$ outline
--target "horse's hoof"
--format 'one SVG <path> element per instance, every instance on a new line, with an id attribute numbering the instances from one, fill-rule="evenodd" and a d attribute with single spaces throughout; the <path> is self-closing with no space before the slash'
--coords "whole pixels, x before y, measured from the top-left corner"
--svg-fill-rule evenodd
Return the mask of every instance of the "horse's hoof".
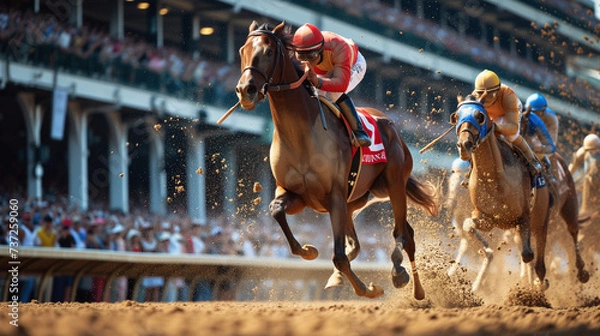
<path id="1" fill-rule="evenodd" d="M 329 278 L 327 283 L 325 287 L 325 289 L 330 289 L 330 288 L 342 286 L 343 282 L 343 279 L 341 273 L 337 272 L 334 272 Z"/>
<path id="2" fill-rule="evenodd" d="M 522 255 L 522 260 L 524 263 L 528 263 L 532 261 L 534 258 L 534 253 L 531 251 L 526 251 L 528 252 L 524 252 L 520 255 Z"/>
<path id="3" fill-rule="evenodd" d="M 313 260 L 317 258 L 319 253 L 318 252 L 318 251 L 314 246 L 310 245 L 304 245 L 302 248 L 302 252 L 301 257 L 306 260 Z"/>
<path id="4" fill-rule="evenodd" d="M 392 281 L 395 288 L 401 288 L 405 286 L 409 283 L 410 279 L 410 277 L 408 273 L 404 267 L 400 267 L 400 270 L 398 271 L 397 272 L 395 268 L 392 269 Z"/>
<path id="5" fill-rule="evenodd" d="M 539 277 L 534 280 L 534 288 L 542 292 L 546 291 L 549 287 L 549 280 L 547 279 L 543 280 L 545 281 L 540 281 Z"/>
<path id="6" fill-rule="evenodd" d="M 589 280 L 590 276 L 588 272 L 584 270 L 582 270 L 578 275 L 578 280 L 582 283 L 587 283 Z"/>
<path id="7" fill-rule="evenodd" d="M 368 298 L 376 298 L 381 296 L 385 293 L 384 292 L 383 288 L 377 285 L 375 285 L 372 283 L 370 283 L 364 296 Z"/>

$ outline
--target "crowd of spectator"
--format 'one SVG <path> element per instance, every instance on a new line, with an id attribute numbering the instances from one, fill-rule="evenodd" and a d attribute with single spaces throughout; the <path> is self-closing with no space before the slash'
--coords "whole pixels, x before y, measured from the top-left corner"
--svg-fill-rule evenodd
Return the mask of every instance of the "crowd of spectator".
<path id="1" fill-rule="evenodd" d="M 23 61 L 79 73 L 89 76 L 118 81 L 124 84 L 160 91 L 185 98 L 219 104 L 229 103 L 239 74 L 231 65 L 192 55 L 174 47 L 156 47 L 137 36 L 127 36 L 121 40 L 111 38 L 107 32 L 101 29 L 87 26 L 74 27 L 50 14 L 40 14 L 3 9 L 0 13 L 0 52 Z M 413 34 L 454 55 L 464 55 L 476 62 L 491 63 L 521 76 L 547 90 L 556 90 L 567 98 L 588 101 L 600 106 L 600 97 L 592 90 L 588 90 L 584 84 L 544 65 L 502 49 L 483 43 L 479 39 L 442 26 L 438 23 L 412 14 L 379 1 L 335 0 L 324 2 L 360 19 L 367 18 L 399 31 Z M 573 16 L 578 15 L 579 10 L 571 6 L 564 11 Z M 591 24 L 595 23 L 591 13 L 582 13 Z M 324 4 L 319 0 L 313 0 L 317 3 Z"/>
<path id="2" fill-rule="evenodd" d="M 0 10 L 0 53 L 11 59 L 75 73 L 95 78 L 117 81 L 124 84 L 158 91 L 183 98 L 212 103 L 222 103 L 228 93 L 232 93 L 238 77 L 231 65 L 192 55 L 174 47 L 156 47 L 139 37 L 128 35 L 121 40 L 113 38 L 105 31 L 99 28 L 86 26 L 76 27 L 65 21 L 57 20 L 56 15 L 5 9 Z"/>

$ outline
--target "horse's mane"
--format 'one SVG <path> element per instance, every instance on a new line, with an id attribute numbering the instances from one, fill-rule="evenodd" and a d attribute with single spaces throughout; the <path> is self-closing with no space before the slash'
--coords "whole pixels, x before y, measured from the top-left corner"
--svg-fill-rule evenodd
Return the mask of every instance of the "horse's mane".
<path id="1" fill-rule="evenodd" d="M 286 24 L 285 27 L 280 35 L 278 36 L 282 43 L 284 48 L 285 48 L 289 50 L 293 50 L 293 35 L 291 32 L 291 26 L 290 26 Z M 263 23 L 256 29 L 259 30 L 263 30 L 272 31 L 275 27 L 275 26 L 269 23 Z"/>

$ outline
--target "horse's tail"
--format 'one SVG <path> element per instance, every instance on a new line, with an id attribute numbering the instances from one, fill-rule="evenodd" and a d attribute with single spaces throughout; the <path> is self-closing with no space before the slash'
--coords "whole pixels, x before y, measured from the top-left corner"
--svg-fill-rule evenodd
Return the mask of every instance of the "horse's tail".
<path id="1" fill-rule="evenodd" d="M 437 217 L 439 213 L 440 208 L 439 203 L 439 190 L 432 183 L 428 181 L 424 183 L 419 181 L 412 176 L 409 176 L 406 189 L 409 200 L 416 204 L 418 206 L 422 208 L 433 217 Z"/>

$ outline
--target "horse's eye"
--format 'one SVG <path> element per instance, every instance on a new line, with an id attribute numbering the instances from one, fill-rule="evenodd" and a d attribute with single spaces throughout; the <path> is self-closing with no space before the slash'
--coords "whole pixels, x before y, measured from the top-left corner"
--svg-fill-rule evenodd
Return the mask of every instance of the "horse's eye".
<path id="1" fill-rule="evenodd" d="M 474 116 L 479 124 L 482 125 L 485 123 L 485 116 L 482 112 L 478 111 L 476 111 Z"/>
<path id="2" fill-rule="evenodd" d="M 268 48 L 265 53 L 267 57 L 268 55 L 269 57 L 273 55 L 273 50 L 270 48 Z"/>

